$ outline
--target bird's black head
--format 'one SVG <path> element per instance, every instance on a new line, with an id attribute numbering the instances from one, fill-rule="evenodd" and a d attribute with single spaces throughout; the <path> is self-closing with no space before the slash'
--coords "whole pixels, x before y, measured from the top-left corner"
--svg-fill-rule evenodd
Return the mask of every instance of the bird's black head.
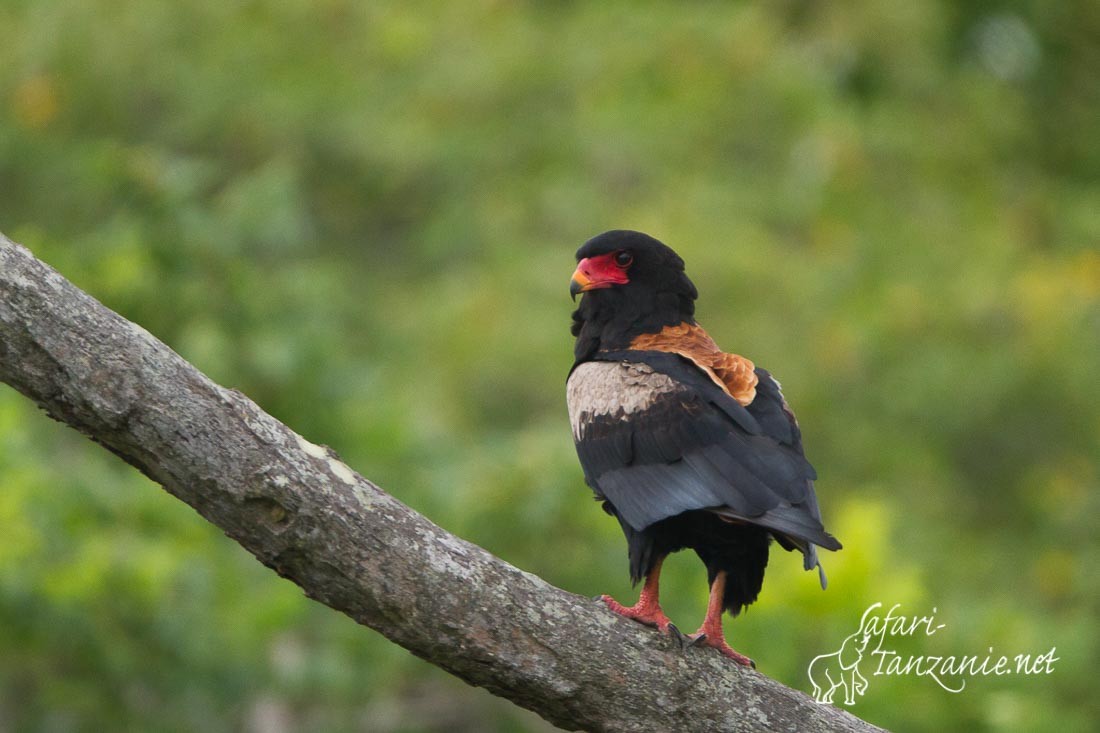
<path id="1" fill-rule="evenodd" d="M 569 289 L 573 296 L 584 293 L 580 306 L 574 313 L 572 332 L 577 338 L 575 356 L 579 362 L 601 348 L 608 350 L 626 348 L 634 337 L 640 334 L 660 331 L 665 326 L 687 322 L 692 323 L 697 290 L 684 271 L 684 262 L 673 250 L 656 239 L 640 232 L 614 229 L 590 239 L 576 253 L 578 264 Z"/>

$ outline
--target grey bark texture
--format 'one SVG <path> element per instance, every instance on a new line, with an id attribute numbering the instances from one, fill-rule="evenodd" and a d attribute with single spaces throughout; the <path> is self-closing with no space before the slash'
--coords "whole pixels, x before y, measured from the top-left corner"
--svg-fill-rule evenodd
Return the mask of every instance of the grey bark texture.
<path id="1" fill-rule="evenodd" d="M 267 414 L 240 392 L 218 386 L 147 331 L 103 306 L 20 246 L 0 234 L 0 377 L 59 421 L 68 424 L 143 472 L 255 555 L 263 563 L 300 586 L 308 596 L 372 628 L 418 656 L 473 684 L 529 709 L 562 728 L 598 731 L 871 731 L 880 729 L 704 649 L 681 650 L 669 637 L 608 612 L 601 603 L 560 590 L 440 528 L 347 467 L 330 449 L 312 444 Z"/>

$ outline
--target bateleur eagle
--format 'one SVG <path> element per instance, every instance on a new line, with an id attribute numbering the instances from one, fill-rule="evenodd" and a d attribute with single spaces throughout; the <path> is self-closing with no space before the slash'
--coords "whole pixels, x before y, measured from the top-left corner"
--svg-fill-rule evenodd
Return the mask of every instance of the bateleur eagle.
<path id="1" fill-rule="evenodd" d="M 800 550 L 806 570 L 818 568 L 821 586 L 827 585 L 815 548 L 841 549 L 840 543 L 825 531 L 814 490 L 815 471 L 804 455 L 799 427 L 773 376 L 744 357 L 723 353 L 693 317 L 697 290 L 684 271 L 684 262 L 671 248 L 643 233 L 616 229 L 592 238 L 579 249 L 569 292 L 584 295 L 572 318 L 576 358 L 567 382 L 568 409 L 576 447 L 586 481 L 608 512 L 618 519 L 627 540 L 631 580 L 646 579 L 637 604 L 627 608 L 606 595 L 602 600 L 616 613 L 679 635 L 658 604 L 658 580 L 662 562 L 670 552 L 691 548 L 706 565 L 711 595 L 704 622 L 695 635 L 680 638 L 688 644 L 712 646 L 745 666 L 753 662 L 727 645 L 720 622 L 723 609 L 734 615 L 756 600 L 762 585 L 771 539 L 787 550 Z"/>

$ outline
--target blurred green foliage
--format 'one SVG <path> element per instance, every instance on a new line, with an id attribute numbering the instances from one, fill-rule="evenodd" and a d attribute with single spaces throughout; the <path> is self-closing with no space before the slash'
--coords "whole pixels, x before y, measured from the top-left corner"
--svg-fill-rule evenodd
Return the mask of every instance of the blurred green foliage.
<path id="1" fill-rule="evenodd" d="M 102 2 L 6 0 L 0 4 L 0 228 L 121 314 L 142 324 L 221 383 L 239 388 L 311 440 L 331 445 L 354 467 L 443 526 L 568 590 L 630 598 L 623 539 L 584 489 L 565 418 L 563 381 L 571 362 L 567 284 L 576 245 L 615 226 L 646 230 L 679 249 L 700 289 L 699 318 L 722 345 L 776 372 L 802 422 L 827 522 L 847 548 L 825 560 L 832 584 L 823 594 L 795 557 L 776 551 L 761 602 L 727 627 L 735 646 L 757 659 L 762 671 L 806 691 L 809 659 L 836 649 L 875 600 L 947 624 L 912 653 L 1042 652 L 1056 645 L 1060 659 L 1050 677 L 978 677 L 953 696 L 926 679 L 874 677 L 854 713 L 904 731 L 1077 731 L 1097 725 L 1100 709 L 1090 681 L 1100 659 L 1100 450 L 1100 5 L 1094 2 L 623 3 L 260 1 Z M 328 731 L 543 730 L 542 721 L 448 676 L 303 596 L 174 499 L 7 388 L 0 388 L 0 730 Z M 694 557 L 676 556 L 664 577 L 667 608 L 678 625 L 693 629 L 705 607 L 704 571 Z"/>

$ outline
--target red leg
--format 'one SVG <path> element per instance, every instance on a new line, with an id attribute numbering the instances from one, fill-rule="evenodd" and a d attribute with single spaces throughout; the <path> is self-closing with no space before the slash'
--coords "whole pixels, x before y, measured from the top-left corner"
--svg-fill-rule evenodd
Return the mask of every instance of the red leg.
<path id="1" fill-rule="evenodd" d="M 623 606 L 608 595 L 603 595 L 602 599 L 613 612 L 647 625 L 655 626 L 662 631 L 667 632 L 669 627 L 670 621 L 660 607 L 658 599 L 658 581 L 663 558 L 655 563 L 653 568 L 647 576 L 638 601 L 634 606 L 630 607 Z"/>
<path id="2" fill-rule="evenodd" d="M 691 637 L 693 645 L 701 645 L 714 647 L 726 656 L 745 666 L 755 667 L 754 661 L 731 648 L 725 640 L 722 626 L 723 598 L 726 579 L 726 571 L 719 571 L 711 587 L 706 616 L 700 629 Z"/>

